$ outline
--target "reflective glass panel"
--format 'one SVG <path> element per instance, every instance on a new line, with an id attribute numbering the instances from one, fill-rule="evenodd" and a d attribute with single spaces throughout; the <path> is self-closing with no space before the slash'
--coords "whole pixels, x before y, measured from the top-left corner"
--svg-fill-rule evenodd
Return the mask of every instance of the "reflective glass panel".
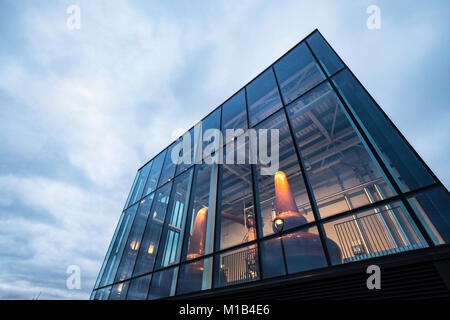
<path id="1" fill-rule="evenodd" d="M 216 167 L 212 165 L 202 164 L 196 165 L 192 189 L 192 194 L 189 206 L 189 211 L 183 248 L 183 260 L 196 258 L 212 252 L 213 246 L 215 219 L 215 202 L 216 195 L 214 194 L 215 186 L 217 182 L 215 173 Z"/>
<path id="2" fill-rule="evenodd" d="M 145 196 L 152 192 L 156 189 L 161 172 L 162 165 L 163 165 L 166 152 L 166 150 L 165 150 L 159 154 L 152 162 L 153 162 L 152 167 L 150 172 L 145 186 L 144 193 L 143 195 Z"/>
<path id="3" fill-rule="evenodd" d="M 248 104 L 248 109 L 251 127 L 255 125 L 282 107 L 281 99 L 279 93 L 272 68 L 271 67 L 254 80 L 246 87 Z"/>
<path id="4" fill-rule="evenodd" d="M 119 222 L 120 226 L 119 230 L 116 236 L 112 241 L 113 243 L 106 267 L 105 268 L 100 286 L 104 286 L 113 282 L 124 248 L 137 210 L 138 204 L 135 204 L 126 210 L 121 218 Z"/>
<path id="5" fill-rule="evenodd" d="M 168 147 L 167 152 L 162 170 L 161 176 L 158 183 L 158 187 L 162 185 L 174 177 L 175 172 L 176 168 L 176 164 L 178 161 L 178 156 L 173 159 L 172 158 L 172 151 L 177 145 L 178 144 L 174 143 L 172 145 Z"/>
<path id="6" fill-rule="evenodd" d="M 325 78 L 319 66 L 314 59 L 305 43 L 301 43 L 277 62 L 274 66 L 275 71 L 280 87 L 283 98 L 286 105 L 305 92 L 319 83 Z"/>
<path id="7" fill-rule="evenodd" d="M 223 249 L 246 242 L 256 240 L 257 236 L 255 211 L 253 198 L 251 166 L 248 161 L 248 157 L 246 157 L 245 164 L 237 164 L 237 158 L 241 148 L 245 149 L 246 145 L 237 145 L 238 150 L 233 149 L 235 145 L 232 141 L 224 149 L 224 158 L 228 155 L 230 159 L 224 163 L 219 171 L 220 180 L 219 187 L 219 208 L 220 216 L 217 217 L 220 221 L 220 249 Z M 229 160 L 233 160 L 231 164 Z"/>
<path id="8" fill-rule="evenodd" d="M 442 188 L 436 188 L 413 197 L 408 200 L 414 210 L 429 234 L 433 241 L 436 245 L 448 243 L 450 242 L 450 195 Z"/>
<path id="9" fill-rule="evenodd" d="M 182 172 L 188 168 L 193 164 L 195 159 L 194 148 L 194 129 L 191 129 L 182 136 L 182 141 L 178 142 L 180 151 L 179 153 L 180 161 L 178 165 L 177 164 L 176 175 Z"/>
<path id="10" fill-rule="evenodd" d="M 328 266 L 327 264 L 320 237 L 318 233 L 317 227 L 311 227 L 305 229 L 284 235 L 282 239 L 285 252 L 288 271 L 289 274 Z"/>
<path id="11" fill-rule="evenodd" d="M 250 246 L 220 254 L 216 257 L 217 261 L 215 268 L 215 287 L 222 287 L 258 280 L 259 278 L 258 256 L 257 245 L 250 245 Z"/>
<path id="12" fill-rule="evenodd" d="M 308 36 L 307 42 L 319 61 L 322 66 L 329 76 L 333 74 L 339 70 L 344 67 L 342 62 L 332 49 L 326 42 L 319 32 L 315 31 L 309 38 Z"/>
<path id="13" fill-rule="evenodd" d="M 111 290 L 112 287 L 110 286 L 108 287 L 107 287 L 100 289 L 97 290 L 95 295 L 94 300 L 108 300 Z"/>
<path id="14" fill-rule="evenodd" d="M 434 183 L 435 181 L 423 166 L 410 147 L 405 142 L 365 91 L 348 70 L 344 70 L 333 77 L 333 81 L 344 99 L 351 110 L 357 118 L 361 126 L 382 158 L 384 163 L 404 191 L 413 190 Z"/>
<path id="15" fill-rule="evenodd" d="M 220 138 L 216 135 L 209 135 L 208 129 L 215 129 L 220 131 L 221 127 L 220 125 L 221 111 L 221 106 L 217 109 L 203 120 L 202 120 L 201 124 L 202 132 L 200 139 L 202 150 L 201 154 L 203 155 L 203 158 L 207 157 L 213 153 L 217 149 L 221 142 L 221 141 L 217 140 Z"/>
<path id="16" fill-rule="evenodd" d="M 267 278 L 284 275 L 286 274 L 283 255 L 280 238 L 273 238 L 268 240 L 267 240 L 260 243 L 261 258 L 262 268 L 262 277 Z"/>
<path id="17" fill-rule="evenodd" d="M 152 164 L 152 162 L 150 162 L 140 170 L 139 169 L 139 174 L 136 183 L 134 187 L 133 193 L 130 199 L 130 204 L 133 204 L 139 200 L 140 200 L 143 192 L 144 187 L 146 183 L 148 175 L 150 171 Z"/>
<path id="18" fill-rule="evenodd" d="M 326 241 L 332 264 L 338 264 L 361 260 L 426 247 L 427 245 L 421 234 L 420 234 L 406 210 L 400 202 L 395 202 L 384 206 L 380 206 L 373 209 L 367 210 L 330 221 L 323 225 L 326 236 Z"/>
<path id="19" fill-rule="evenodd" d="M 246 108 L 245 93 L 244 89 L 241 90 L 229 100 L 223 104 L 222 109 L 222 131 L 225 136 L 227 129 L 232 130 L 240 129 L 247 130 L 247 115 Z M 225 141 L 226 144 L 229 141 Z"/>
<path id="20" fill-rule="evenodd" d="M 130 285 L 127 296 L 127 300 L 146 300 L 149 289 L 150 282 L 152 277 L 152 274 L 151 274 L 140 277 L 131 280 Z"/>
<path id="21" fill-rule="evenodd" d="M 117 282 L 130 278 L 134 267 L 144 230 L 146 225 L 153 199 L 155 193 L 153 193 L 148 196 L 140 201 L 138 209 L 126 244 L 124 250 L 117 273 L 115 278 L 115 282 Z"/>
<path id="22" fill-rule="evenodd" d="M 325 83 L 301 98 L 287 108 L 297 143 L 306 168 L 306 174 L 313 190 L 320 214 L 322 218 L 341 212 L 346 211 L 390 197 L 393 193 L 370 151 L 355 130 L 354 126 L 329 84 Z"/>
<path id="23" fill-rule="evenodd" d="M 284 230 L 301 225 L 314 220 L 309 200 L 295 149 L 294 142 L 291 136 L 284 112 L 280 111 L 259 125 L 256 129 L 268 129 L 268 149 L 272 156 L 272 160 L 268 165 L 264 165 L 261 161 L 261 153 L 259 158 L 256 173 L 256 178 L 259 202 L 261 212 L 262 226 L 262 232 L 264 236 L 274 233 L 276 229 L 273 222 L 277 217 L 283 219 L 284 223 Z M 274 130 L 278 130 L 279 136 L 279 144 L 272 144 L 271 139 Z M 272 168 L 269 172 L 265 173 L 261 170 Z M 258 131 L 260 141 L 262 132 Z M 279 154 L 275 153 L 278 148 Z M 277 165 L 277 159 L 279 159 L 278 166 Z"/>
<path id="24" fill-rule="evenodd" d="M 209 289 L 211 288 L 212 268 L 212 258 L 206 258 L 208 259 L 203 259 L 193 262 L 185 264 L 180 266 L 180 273 L 178 279 L 178 285 L 176 293 L 178 295 Z"/>
<path id="25" fill-rule="evenodd" d="M 158 299 L 166 297 L 173 296 L 175 292 L 176 283 L 177 277 L 178 267 L 174 267 L 176 268 L 171 268 L 163 270 L 164 271 L 155 272 L 152 279 L 151 284 L 150 290 L 148 298 L 150 300 Z"/>
<path id="26" fill-rule="evenodd" d="M 129 282 L 127 281 L 128 282 L 124 282 L 116 284 L 113 286 L 109 297 L 109 300 L 125 300 L 126 298 Z"/>
<path id="27" fill-rule="evenodd" d="M 155 269 L 168 266 L 179 262 L 181 251 L 181 246 L 183 238 L 189 199 L 191 182 L 193 171 L 191 168 L 191 170 L 182 174 L 175 179 L 169 205 L 165 224 L 161 239 L 161 242 Z"/>
<path id="28" fill-rule="evenodd" d="M 134 179 L 132 187 L 130 191 L 124 207 L 124 209 L 128 208 L 128 207 L 131 203 L 131 199 L 132 199 L 135 187 L 137 182 L 140 175 L 140 171 L 139 170 L 136 174 L 135 179 Z"/>
<path id="29" fill-rule="evenodd" d="M 152 207 L 149 218 L 148 218 L 144 233 L 139 250 L 137 261 L 133 273 L 133 277 L 153 270 L 155 260 L 159 245 L 160 238 L 166 214 L 167 206 L 172 185 L 172 181 L 158 190 L 153 201 Z"/>

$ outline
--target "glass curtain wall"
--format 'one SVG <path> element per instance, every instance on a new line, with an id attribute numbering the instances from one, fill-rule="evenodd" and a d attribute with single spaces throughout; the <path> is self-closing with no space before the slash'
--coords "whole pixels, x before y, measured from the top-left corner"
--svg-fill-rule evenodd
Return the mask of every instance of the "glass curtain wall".
<path id="1" fill-rule="evenodd" d="M 207 156 L 202 152 L 216 137 L 203 141 L 193 128 L 184 135 L 191 138 L 188 144 L 191 159 L 198 162 L 173 164 L 171 154 L 182 140 L 175 142 L 150 161 L 138 171 L 92 293 L 91 299 L 157 299 L 235 285 L 302 272 L 449 243 L 450 239 L 450 200 L 448 192 L 424 163 L 318 31 L 315 31 L 205 118 L 201 124 L 202 129 L 242 129 L 241 134 L 250 128 L 257 130 L 256 136 L 260 139 L 263 134 L 261 130 L 267 130 L 268 155 L 278 150 L 278 165 L 271 171 L 272 162 L 262 161 L 260 152 L 255 163 L 249 161 L 249 135 L 244 135 L 244 161 L 240 163 L 234 153 L 235 164 L 209 164 L 197 161 Z M 232 153 L 226 146 L 235 145 L 237 139 L 228 139 L 222 146 L 214 144 L 215 156 L 223 149 L 224 160 Z M 278 141 L 272 140 L 274 129 L 278 130 Z"/>

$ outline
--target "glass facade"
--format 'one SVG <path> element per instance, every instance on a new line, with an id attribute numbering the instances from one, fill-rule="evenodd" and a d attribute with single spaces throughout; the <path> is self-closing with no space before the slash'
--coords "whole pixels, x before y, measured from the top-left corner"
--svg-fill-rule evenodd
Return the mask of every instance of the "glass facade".
<path id="1" fill-rule="evenodd" d="M 189 149 L 177 154 L 191 161 L 174 163 L 170 155 L 183 141 L 179 139 L 138 170 L 92 293 L 92 299 L 132 300 L 158 299 L 233 286 L 242 286 L 264 279 L 281 277 L 368 259 L 446 244 L 450 242 L 450 197 L 446 190 L 330 46 L 320 33 L 316 30 L 210 114 L 198 125 L 187 132 Z M 265 129 L 270 134 L 266 141 L 271 151 L 273 130 L 277 128 L 278 168 L 271 174 L 261 174 L 272 165 L 258 158 L 252 163 L 248 138 L 249 128 L 256 130 L 257 139 Z M 235 135 L 245 139 L 243 158 L 239 161 L 237 149 L 229 148 L 238 138 L 225 139 L 221 145 L 216 136 L 203 137 L 196 131 L 200 126 L 204 133 L 207 129 L 238 130 Z M 216 153 L 211 157 L 235 158 L 234 163 L 210 163 L 211 151 Z"/>

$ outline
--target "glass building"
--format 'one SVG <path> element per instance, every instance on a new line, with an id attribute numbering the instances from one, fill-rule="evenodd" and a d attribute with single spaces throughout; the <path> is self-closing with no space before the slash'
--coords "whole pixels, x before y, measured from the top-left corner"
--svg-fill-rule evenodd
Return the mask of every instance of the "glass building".
<path id="1" fill-rule="evenodd" d="M 240 129 L 245 142 L 240 147 L 250 150 L 245 159 L 252 153 L 247 133 L 252 129 L 279 129 L 279 167 L 276 173 L 269 175 L 260 174 L 268 163 L 243 161 L 232 164 L 219 164 L 209 161 L 215 155 L 227 156 L 227 147 L 238 139 L 217 140 L 209 160 L 198 149 L 208 147 L 195 127 L 148 162 L 138 171 L 94 287 L 91 299 L 152 299 L 227 295 L 252 297 L 265 292 L 295 294 L 295 283 L 311 296 L 332 291 L 331 274 L 361 272 L 357 266 L 390 263 L 403 270 L 418 270 L 428 283 L 415 286 L 418 291 L 444 294 L 445 272 L 448 280 L 450 229 L 450 200 L 448 192 L 319 32 L 315 30 L 308 36 L 201 121 L 202 133 L 207 129 Z M 190 152 L 180 156 L 192 160 L 175 164 L 170 154 L 187 138 Z M 280 289 L 280 283 L 291 283 L 291 289 Z M 320 291 L 320 283 L 328 283 L 327 291 Z M 415 291 L 407 287 L 398 294 Z M 447 258 L 442 264 L 435 256 Z M 433 260 L 433 270 L 427 268 Z"/>

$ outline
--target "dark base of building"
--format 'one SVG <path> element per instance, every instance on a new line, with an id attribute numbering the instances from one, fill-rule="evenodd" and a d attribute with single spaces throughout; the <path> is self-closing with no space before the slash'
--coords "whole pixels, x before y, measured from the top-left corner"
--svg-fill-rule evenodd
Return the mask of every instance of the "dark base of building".
<path id="1" fill-rule="evenodd" d="M 174 300 L 178 299 L 263 300 L 285 300 L 298 299 L 302 300 L 319 299 L 330 299 L 334 300 L 349 299 L 375 300 L 380 299 L 450 299 L 450 246 L 446 245 L 433 248 L 429 248 L 388 256 L 326 268 L 307 273 L 280 278 L 264 280 L 257 283 L 248 284 L 223 289 L 213 290 L 170 298 Z M 378 265 L 381 270 L 381 289 L 375 289 L 369 290 L 366 283 L 369 276 L 366 272 L 369 265 Z"/>

